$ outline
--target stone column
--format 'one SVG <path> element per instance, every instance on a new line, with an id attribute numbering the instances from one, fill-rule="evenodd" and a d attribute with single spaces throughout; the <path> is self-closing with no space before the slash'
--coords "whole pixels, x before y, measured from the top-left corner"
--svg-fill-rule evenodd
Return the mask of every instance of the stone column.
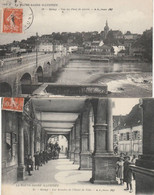
<path id="1" fill-rule="evenodd" d="M 44 150 L 44 129 L 40 127 L 40 148 L 43 152 Z"/>
<path id="2" fill-rule="evenodd" d="M 113 123 L 112 108 L 113 107 L 112 100 L 110 99 L 108 99 L 108 123 L 107 138 L 107 152 L 109 153 L 113 153 Z"/>
<path id="3" fill-rule="evenodd" d="M 111 128 L 108 126 L 109 118 L 108 111 L 109 107 L 108 100 L 106 99 L 99 99 L 97 105 L 97 113 L 95 117 L 96 118 L 94 126 L 95 140 L 95 147 L 93 156 L 92 169 L 92 177 L 90 181 L 93 183 L 112 184 L 118 183 L 116 182 L 116 178 L 115 167 L 117 159 L 112 153 L 108 152 L 109 148 L 110 148 L 108 143 L 107 142 L 107 136 L 111 135 L 111 133 L 108 133 L 108 128 Z M 113 139 L 108 139 L 111 140 Z"/>
<path id="4" fill-rule="evenodd" d="M 34 161 L 34 129 L 33 124 L 31 121 L 30 128 L 30 137 L 31 145 L 30 152 L 32 157 L 33 163 Z"/>
<path id="5" fill-rule="evenodd" d="M 84 113 L 83 111 L 82 117 L 81 132 L 81 145 L 80 162 L 80 169 L 85 170 L 86 170 L 92 169 L 92 163 L 91 152 L 89 150 L 89 110 L 86 109 Z"/>
<path id="6" fill-rule="evenodd" d="M 134 171 L 136 179 L 136 194 L 154 194 L 154 99 L 150 98 L 151 99 L 146 98 L 148 99 L 143 99 L 143 103 L 141 106 L 144 108 L 142 109 L 143 115 L 143 154 L 136 162 L 136 166 L 132 166 L 132 170 Z"/>
<path id="7" fill-rule="evenodd" d="M 74 162 L 74 157 L 75 143 L 75 125 L 72 129 L 71 134 L 72 135 L 71 138 L 71 151 L 70 160 Z"/>
<path id="8" fill-rule="evenodd" d="M 74 164 L 79 164 L 80 160 L 80 132 L 81 124 L 80 125 L 81 120 L 80 122 L 81 118 L 79 117 L 76 122 L 75 135 L 75 144 L 74 159 Z"/>
<path id="9" fill-rule="evenodd" d="M 72 129 L 69 134 L 68 145 L 68 158 L 71 159 L 71 149 L 72 145 L 71 147 L 72 143 Z"/>
<path id="10" fill-rule="evenodd" d="M 18 141 L 19 145 L 18 152 L 19 156 L 18 154 L 18 162 L 17 177 L 19 181 L 20 179 L 20 181 L 25 179 L 25 173 L 24 158 L 24 120 L 21 114 L 20 113 L 18 118 L 19 122 L 18 131 L 19 129 L 18 136 Z"/>

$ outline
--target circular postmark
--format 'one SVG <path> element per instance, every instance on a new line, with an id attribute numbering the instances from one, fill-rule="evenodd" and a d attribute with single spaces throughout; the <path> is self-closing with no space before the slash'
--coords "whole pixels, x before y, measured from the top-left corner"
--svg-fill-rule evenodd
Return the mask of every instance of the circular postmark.
<path id="1" fill-rule="evenodd" d="M 33 11 L 31 7 L 26 7 L 25 9 L 24 7 L 23 14 L 23 29 L 24 31 L 28 29 L 29 29 L 33 22 L 34 18 L 34 16 Z"/>

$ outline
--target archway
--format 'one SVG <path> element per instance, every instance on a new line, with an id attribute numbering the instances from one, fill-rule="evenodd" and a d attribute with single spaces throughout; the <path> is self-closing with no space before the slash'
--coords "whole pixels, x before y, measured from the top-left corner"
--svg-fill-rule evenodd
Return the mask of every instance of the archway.
<path id="1" fill-rule="evenodd" d="M 31 75 L 29 73 L 25 73 L 21 78 L 20 80 L 21 86 L 22 94 L 31 94 L 32 89 L 31 88 L 31 83 L 32 83 L 31 79 Z"/>
<path id="2" fill-rule="evenodd" d="M 12 90 L 11 86 L 7 83 L 6 82 L 2 82 L 1 84 L 0 82 L 0 96 L 3 97 L 12 97 Z"/>
<path id="3" fill-rule="evenodd" d="M 48 140 L 48 150 L 51 151 L 56 145 L 57 144 L 59 145 L 60 149 L 59 154 L 59 158 L 66 158 L 68 155 L 68 141 L 65 135 L 51 135 Z"/>
<path id="4" fill-rule="evenodd" d="M 39 66 L 36 72 L 38 80 L 38 82 L 43 82 L 43 70 L 41 66 Z"/>

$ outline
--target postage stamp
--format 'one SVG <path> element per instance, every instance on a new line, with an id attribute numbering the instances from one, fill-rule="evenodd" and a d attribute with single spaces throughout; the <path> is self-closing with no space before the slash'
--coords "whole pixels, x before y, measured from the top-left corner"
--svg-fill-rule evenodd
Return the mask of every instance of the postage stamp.
<path id="1" fill-rule="evenodd" d="M 22 33 L 22 29 L 23 17 L 23 9 L 11 8 L 4 8 L 3 11 L 3 31 L 1 32 L 6 33 Z"/>
<path id="2" fill-rule="evenodd" d="M 7 110 L 12 111 L 23 112 L 24 100 L 24 98 L 14 98 L 4 97 L 3 99 L 2 110 Z"/>

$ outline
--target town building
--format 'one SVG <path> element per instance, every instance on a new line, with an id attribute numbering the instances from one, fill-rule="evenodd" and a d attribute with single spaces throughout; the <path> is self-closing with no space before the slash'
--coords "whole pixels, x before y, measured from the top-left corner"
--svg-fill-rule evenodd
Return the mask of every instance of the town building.
<path id="1" fill-rule="evenodd" d="M 53 52 L 53 44 L 51 43 L 41 43 L 39 46 L 38 51 L 43 52 Z"/>
<path id="2" fill-rule="evenodd" d="M 113 30 L 112 33 L 113 33 L 113 37 L 116 39 L 123 39 L 123 37 L 124 37 L 122 32 L 119 30 Z"/>
<path id="3" fill-rule="evenodd" d="M 127 31 L 124 35 L 124 39 L 131 40 L 135 40 L 141 37 L 141 35 L 139 34 L 133 34 L 129 31 Z"/>
<path id="4" fill-rule="evenodd" d="M 125 50 L 125 46 L 121 45 L 117 46 L 112 46 L 112 47 L 114 51 L 114 55 L 117 55 L 120 51 L 124 51 Z"/>
<path id="5" fill-rule="evenodd" d="M 137 103 L 132 109 L 129 114 L 125 116 L 119 117 L 114 116 L 114 121 L 117 121 L 115 125 L 114 126 L 114 133 L 113 137 L 114 141 L 114 145 L 117 145 L 118 147 L 118 153 L 124 153 L 129 155 L 133 155 L 133 154 L 137 155 L 142 154 L 142 115 L 140 106 Z"/>

